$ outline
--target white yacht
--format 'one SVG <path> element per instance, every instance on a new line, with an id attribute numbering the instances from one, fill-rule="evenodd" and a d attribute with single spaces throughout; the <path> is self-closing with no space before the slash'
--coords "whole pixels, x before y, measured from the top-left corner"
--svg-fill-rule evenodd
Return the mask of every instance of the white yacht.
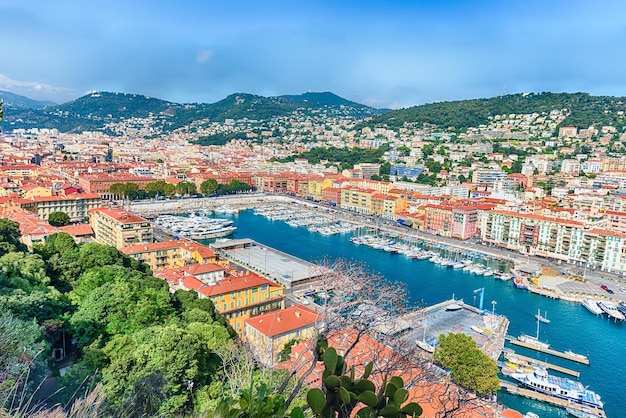
<path id="1" fill-rule="evenodd" d="M 607 301 L 599 301 L 597 304 L 602 311 L 607 314 L 608 317 L 617 321 L 624 321 L 626 318 L 623 313 L 619 311 L 614 303 Z"/>
<path id="2" fill-rule="evenodd" d="M 601 315 L 603 312 L 601 308 L 598 305 L 597 301 L 596 301 L 592 299 L 584 299 L 581 303 L 583 307 L 584 307 L 592 313 L 596 315 Z"/>

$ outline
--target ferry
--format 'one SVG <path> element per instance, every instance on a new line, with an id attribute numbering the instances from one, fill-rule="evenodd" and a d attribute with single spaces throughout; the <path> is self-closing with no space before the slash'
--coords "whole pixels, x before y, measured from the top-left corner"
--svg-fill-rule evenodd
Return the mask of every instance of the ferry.
<path id="1" fill-rule="evenodd" d="M 619 311 L 614 303 L 607 301 L 599 301 L 597 304 L 602 311 L 608 315 L 609 319 L 613 319 L 616 321 L 624 321 L 626 318 L 623 313 Z"/>
<path id="2" fill-rule="evenodd" d="M 603 313 L 602 309 L 598 306 L 597 301 L 596 301 L 592 299 L 584 299 L 580 304 L 592 313 L 596 315 L 600 315 Z"/>
<path id="3" fill-rule="evenodd" d="M 525 373 L 512 373 L 510 377 L 524 386 L 541 393 L 599 409 L 603 409 L 603 404 L 600 399 L 600 396 L 594 392 L 585 388 L 581 383 L 573 380 L 548 374 L 547 369 L 536 367 L 533 372 Z"/>

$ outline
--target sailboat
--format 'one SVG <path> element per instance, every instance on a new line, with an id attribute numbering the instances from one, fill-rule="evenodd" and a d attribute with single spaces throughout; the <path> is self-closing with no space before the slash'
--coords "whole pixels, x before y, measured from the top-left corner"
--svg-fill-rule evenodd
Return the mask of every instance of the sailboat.
<path id="1" fill-rule="evenodd" d="M 540 312 L 540 309 L 538 309 L 538 311 L 535 317 L 538 321 L 545 323 L 550 323 L 550 321 L 551 320 L 547 319 L 547 312 L 544 312 L 544 313 L 543 317 Z"/>
<path id="2" fill-rule="evenodd" d="M 416 340 L 416 342 L 417 346 L 426 351 L 430 353 L 434 353 L 435 349 L 435 347 L 430 344 L 426 341 L 426 320 L 424 320 L 423 325 L 423 330 L 424 330 L 423 334 L 423 338 L 420 342 L 420 340 Z"/>
<path id="3" fill-rule="evenodd" d="M 539 325 L 541 321 L 537 317 L 537 323 L 536 336 L 530 336 L 525 334 L 521 334 L 518 338 L 518 340 L 532 346 L 532 348 L 537 350 L 548 349 L 550 345 L 549 343 L 546 343 L 539 340 Z M 540 317 L 539 311 L 538 314 Z"/>

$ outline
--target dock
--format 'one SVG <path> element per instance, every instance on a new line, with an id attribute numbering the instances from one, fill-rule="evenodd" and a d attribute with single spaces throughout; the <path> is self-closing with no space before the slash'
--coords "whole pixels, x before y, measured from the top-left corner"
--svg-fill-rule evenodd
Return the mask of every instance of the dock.
<path id="1" fill-rule="evenodd" d="M 562 358 L 582 364 L 589 365 L 589 361 L 588 358 L 580 355 L 573 354 L 562 352 L 548 348 L 537 347 L 537 346 L 523 342 L 515 338 L 510 336 L 505 336 L 506 340 L 510 342 L 511 344 L 519 346 L 551 355 Z"/>
<path id="2" fill-rule="evenodd" d="M 509 392 L 509 393 L 535 400 L 547 403 L 564 408 L 571 408 L 583 412 L 591 413 L 600 418 L 607 418 L 604 410 L 572 402 L 567 400 L 544 394 L 528 389 L 519 386 L 507 381 L 501 380 L 500 383 L 501 387 Z"/>
<path id="3" fill-rule="evenodd" d="M 580 372 L 560 366 L 550 363 L 535 359 L 530 357 L 524 356 L 514 352 L 511 352 L 512 355 L 521 360 L 527 361 L 529 363 L 536 364 L 544 368 L 554 370 L 566 374 L 576 377 L 580 377 Z"/>

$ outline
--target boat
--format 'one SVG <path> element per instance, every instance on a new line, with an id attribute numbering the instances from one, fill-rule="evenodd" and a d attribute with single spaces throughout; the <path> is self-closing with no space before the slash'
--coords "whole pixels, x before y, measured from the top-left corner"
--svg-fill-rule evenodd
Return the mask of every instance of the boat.
<path id="1" fill-rule="evenodd" d="M 588 360 L 587 356 L 580 354 L 574 352 L 570 350 L 568 350 L 564 352 L 564 353 L 571 357 L 573 357 L 582 360 Z"/>
<path id="2" fill-rule="evenodd" d="M 599 409 L 603 409 L 603 404 L 599 395 L 592 391 L 585 388 L 580 382 L 562 377 L 551 375 L 547 372 L 545 368 L 536 367 L 533 372 L 525 373 L 515 373 L 509 374 L 511 378 L 526 387 L 533 390 L 547 395 Z"/>
<path id="3" fill-rule="evenodd" d="M 531 335 L 522 334 L 518 337 L 518 341 L 520 341 L 532 346 L 532 348 L 540 350 L 543 349 L 548 349 L 550 346 L 550 344 L 539 340 L 539 326 L 541 320 L 537 319 L 537 323 L 536 336 L 529 336 Z"/>
<path id="4" fill-rule="evenodd" d="M 431 345 L 424 341 L 418 340 L 416 340 L 416 342 L 417 346 L 426 351 L 430 353 L 434 353 L 435 349 L 435 347 Z"/>
<path id="5" fill-rule="evenodd" d="M 522 277 L 515 277 L 513 281 L 514 284 L 516 288 L 521 289 L 527 289 L 527 287 L 525 281 Z"/>
<path id="6" fill-rule="evenodd" d="M 613 319 L 616 321 L 624 321 L 626 318 L 623 313 L 619 311 L 614 303 L 607 301 L 599 301 L 597 304 L 604 313 L 606 313 L 609 319 Z"/>
<path id="7" fill-rule="evenodd" d="M 580 418 L 600 418 L 599 415 L 593 413 L 589 411 L 584 408 L 583 409 L 579 409 L 571 407 L 567 407 L 566 410 L 569 414 L 575 417 Z"/>
<path id="8" fill-rule="evenodd" d="M 550 323 L 550 321 L 551 320 L 547 319 L 547 312 L 542 316 L 539 309 L 535 317 L 538 321 L 545 323 Z"/>
<path id="9" fill-rule="evenodd" d="M 506 281 L 510 280 L 514 277 L 511 274 L 505 273 L 498 276 L 499 280 Z"/>
<path id="10" fill-rule="evenodd" d="M 474 325 L 473 324 L 470 328 L 475 332 L 479 334 L 487 335 L 491 334 L 491 330 L 486 328 L 484 328 Z"/>
<path id="11" fill-rule="evenodd" d="M 536 413 L 532 412 L 528 411 L 530 412 L 526 412 L 522 418 L 541 418 Z"/>
<path id="12" fill-rule="evenodd" d="M 580 304 L 592 313 L 596 315 L 600 315 L 603 313 L 602 309 L 598 306 L 597 301 L 596 301 L 592 299 L 584 299 Z"/>
<path id="13" fill-rule="evenodd" d="M 626 302 L 619 302 L 617 306 L 617 308 L 622 314 L 626 315 Z"/>

